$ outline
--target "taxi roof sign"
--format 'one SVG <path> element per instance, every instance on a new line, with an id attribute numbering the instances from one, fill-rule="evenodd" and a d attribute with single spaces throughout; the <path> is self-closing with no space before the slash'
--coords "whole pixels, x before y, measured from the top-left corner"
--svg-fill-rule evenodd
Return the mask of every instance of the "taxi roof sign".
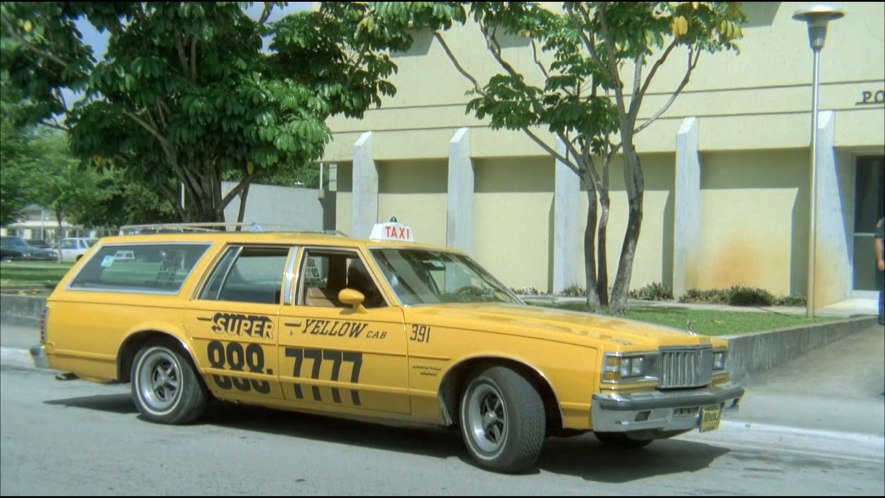
<path id="1" fill-rule="evenodd" d="M 396 218 L 391 218 L 391 221 L 384 223 L 376 223 L 373 227 L 369 238 L 375 240 L 389 240 L 415 242 L 410 226 L 404 224 L 398 223 Z"/>

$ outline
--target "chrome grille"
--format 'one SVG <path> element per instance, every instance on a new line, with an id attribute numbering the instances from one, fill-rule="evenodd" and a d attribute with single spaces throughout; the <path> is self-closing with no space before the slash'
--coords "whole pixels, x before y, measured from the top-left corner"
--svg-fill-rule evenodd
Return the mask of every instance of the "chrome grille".
<path id="1" fill-rule="evenodd" d="M 661 373 L 660 388 L 677 388 L 696 387 L 706 385 L 711 381 L 713 360 L 712 347 L 708 345 L 694 348 L 665 349 L 661 350 Z"/>

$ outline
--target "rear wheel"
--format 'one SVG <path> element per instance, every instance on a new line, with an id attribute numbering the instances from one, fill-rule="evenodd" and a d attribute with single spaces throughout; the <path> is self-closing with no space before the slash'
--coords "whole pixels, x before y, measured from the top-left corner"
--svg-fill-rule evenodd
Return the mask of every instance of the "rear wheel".
<path id="1" fill-rule="evenodd" d="M 635 439 L 628 437 L 625 433 L 611 432 L 595 432 L 594 434 L 600 442 L 607 446 L 629 449 L 638 449 L 646 446 L 651 443 L 654 439 Z"/>
<path id="2" fill-rule="evenodd" d="M 201 415 L 206 405 L 208 394 L 187 358 L 180 353 L 178 348 L 169 341 L 150 341 L 138 352 L 133 363 L 131 374 L 132 392 L 136 407 L 144 418 L 153 422 L 168 424 L 183 424 L 193 421 Z"/>
<path id="3" fill-rule="evenodd" d="M 460 410 L 461 431 L 470 455 L 480 467 L 497 472 L 513 473 L 525 470 L 536 462 L 543 444 L 545 432 L 545 412 L 541 397 L 529 381 L 515 371 L 505 367 L 495 366 L 482 371 L 470 380 L 462 396 Z"/>

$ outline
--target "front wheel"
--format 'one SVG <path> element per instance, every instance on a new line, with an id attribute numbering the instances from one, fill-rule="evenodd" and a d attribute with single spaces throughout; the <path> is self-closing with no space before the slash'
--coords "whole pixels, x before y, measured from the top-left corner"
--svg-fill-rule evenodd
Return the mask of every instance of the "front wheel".
<path id="1" fill-rule="evenodd" d="M 206 405 L 208 394 L 188 360 L 168 341 L 152 341 L 145 345 L 137 354 L 133 363 L 131 375 L 132 392 L 136 407 L 143 417 L 152 422 L 167 424 L 183 424 L 193 421 L 201 415 Z"/>
<path id="2" fill-rule="evenodd" d="M 540 395 L 528 380 L 516 372 L 506 367 L 496 366 L 482 371 L 470 380 L 462 396 L 460 410 L 461 431 L 470 455 L 480 467 L 497 472 L 512 473 L 524 471 L 536 462 L 543 444 L 545 432 L 545 411 Z"/>

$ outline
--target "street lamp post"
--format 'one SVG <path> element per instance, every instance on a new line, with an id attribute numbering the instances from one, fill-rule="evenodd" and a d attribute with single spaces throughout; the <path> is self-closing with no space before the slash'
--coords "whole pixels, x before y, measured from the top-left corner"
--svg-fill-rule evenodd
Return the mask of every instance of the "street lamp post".
<path id="1" fill-rule="evenodd" d="M 813 52 L 813 73 L 811 151 L 810 208 L 810 223 L 808 269 L 807 278 L 807 318 L 813 318 L 815 314 L 815 279 L 817 223 L 817 156 L 819 100 L 820 53 L 825 43 L 827 25 L 830 20 L 838 19 L 844 16 L 844 11 L 825 3 L 795 11 L 793 19 L 806 22 L 808 27 L 809 44 Z"/>

